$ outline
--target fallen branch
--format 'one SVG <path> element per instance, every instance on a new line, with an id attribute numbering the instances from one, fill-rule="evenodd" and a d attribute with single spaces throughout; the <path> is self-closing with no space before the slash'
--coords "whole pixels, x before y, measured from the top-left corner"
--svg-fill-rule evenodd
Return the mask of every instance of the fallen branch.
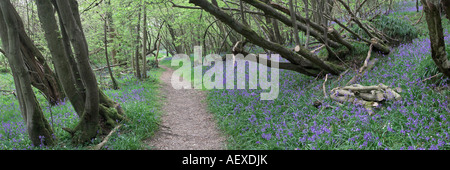
<path id="1" fill-rule="evenodd" d="M 4 90 L 0 90 L 0 92 L 5 93 L 4 95 L 12 95 L 16 96 L 16 95 L 14 91 Z"/>
<path id="2" fill-rule="evenodd" d="M 362 92 L 366 92 L 374 90 L 384 90 L 388 88 L 388 86 L 387 86 L 383 84 L 382 84 L 375 86 L 364 86 L 356 84 L 355 85 L 347 86 L 346 86 L 341 89 L 346 90 Z"/>
<path id="3" fill-rule="evenodd" d="M 371 57 L 372 49 L 373 49 L 373 45 L 371 43 L 368 54 L 366 58 L 362 67 L 360 68 L 359 73 L 362 73 L 365 68 L 367 68 L 368 63 Z"/>
<path id="4" fill-rule="evenodd" d="M 349 102 L 353 104 L 362 106 L 367 109 L 369 115 L 374 114 L 373 107 L 377 107 L 379 104 L 379 102 L 388 101 L 398 101 L 402 99 L 400 95 L 401 89 L 396 87 L 394 90 L 383 84 L 381 84 L 374 86 L 363 86 L 358 84 L 354 84 L 350 86 L 338 87 L 332 90 L 331 93 L 330 98 L 341 103 Z"/>
<path id="5" fill-rule="evenodd" d="M 371 57 L 372 49 L 373 51 L 373 47 L 374 46 L 370 45 L 370 48 L 367 56 L 362 67 L 361 67 L 357 73 L 346 85 L 347 86 L 356 83 L 363 74 L 369 70 L 372 69 L 375 64 L 377 60 L 375 59 L 371 61 L 369 61 Z"/>
<path id="6" fill-rule="evenodd" d="M 418 24 L 420 22 L 424 15 L 424 11 L 422 9 L 421 16 L 418 20 L 419 21 L 416 21 L 413 25 L 412 23 L 413 26 Z"/>
<path id="7" fill-rule="evenodd" d="M 324 45 L 321 46 L 311 51 L 311 53 L 317 53 L 315 52 L 319 51 L 324 47 L 326 46 Z M 297 51 L 296 50 L 296 52 L 297 52 Z"/>
<path id="8" fill-rule="evenodd" d="M 121 126 L 122 125 L 119 125 L 117 126 L 105 137 L 103 141 L 91 149 L 96 150 L 100 150 L 108 141 L 111 135 L 118 130 Z"/>
<path id="9" fill-rule="evenodd" d="M 421 81 L 424 82 L 430 80 L 440 75 L 441 75 L 443 74 L 439 73 L 435 75 L 430 77 L 423 80 Z"/>
<path id="10" fill-rule="evenodd" d="M 110 68 L 120 66 L 127 65 L 126 61 L 125 63 L 116 64 L 116 65 L 109 66 L 110 67 L 112 67 Z M 108 67 L 108 66 L 104 66 L 106 67 L 103 67 L 99 68 L 93 70 L 96 71 L 102 70 L 108 68 Z"/>
<path id="11" fill-rule="evenodd" d="M 346 71 L 340 74 L 337 80 L 332 83 L 334 83 L 338 82 L 344 75 L 350 71 L 350 69 L 347 69 Z"/>

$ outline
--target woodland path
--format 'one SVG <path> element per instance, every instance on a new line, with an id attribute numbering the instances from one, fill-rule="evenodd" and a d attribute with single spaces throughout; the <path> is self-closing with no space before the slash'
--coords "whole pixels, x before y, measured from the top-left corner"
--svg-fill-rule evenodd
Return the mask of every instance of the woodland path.
<path id="1" fill-rule="evenodd" d="M 208 112 L 206 102 L 205 104 L 206 96 L 205 91 L 191 89 L 185 90 L 187 89 L 178 90 L 174 89 L 171 84 L 171 78 L 174 70 L 164 66 L 160 66 L 166 70 L 161 76 L 161 90 L 163 95 L 166 99 L 162 109 L 163 113 L 160 128 L 151 139 L 147 142 L 151 149 L 158 150 L 221 150 L 225 149 L 225 139 L 217 127 L 212 113 Z"/>

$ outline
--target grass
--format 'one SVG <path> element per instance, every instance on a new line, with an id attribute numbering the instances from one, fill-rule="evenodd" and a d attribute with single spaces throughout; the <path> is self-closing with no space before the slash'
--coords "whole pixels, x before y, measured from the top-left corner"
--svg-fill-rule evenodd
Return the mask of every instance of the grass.
<path id="1" fill-rule="evenodd" d="M 448 79 L 441 79 L 440 84 L 422 82 L 433 73 L 424 73 L 424 69 L 431 69 L 429 43 L 427 39 L 426 23 L 423 18 L 416 26 L 421 34 L 409 44 L 400 44 L 390 56 L 372 55 L 380 60 L 372 70 L 365 74 L 358 83 L 364 85 L 375 85 L 382 83 L 392 87 L 399 87 L 403 88 L 402 100 L 395 102 L 384 102 L 376 108 L 374 116 L 369 116 L 364 108 L 348 104 L 339 104 L 323 96 L 322 85 L 324 81 L 289 71 L 280 71 L 280 93 L 278 99 L 271 101 L 261 101 L 259 95 L 263 90 L 259 89 L 227 90 L 209 90 L 207 100 L 210 111 L 214 113 L 217 123 L 226 135 L 228 149 L 268 149 L 333 150 L 340 149 L 377 150 L 388 149 L 392 150 L 411 149 L 450 149 L 450 119 Z M 105 147 L 107 149 L 145 149 L 146 145 L 141 142 L 155 133 L 159 121 L 161 101 L 158 89 L 158 78 L 162 70 L 152 70 L 152 77 L 145 81 L 138 81 L 131 75 L 117 78 L 121 85 L 121 90 L 108 90 L 104 92 L 114 100 L 120 103 L 126 112 L 128 119 L 120 130 L 114 133 Z M 79 120 L 68 101 L 49 109 L 42 96 L 37 95 L 47 119 L 55 128 L 55 135 L 58 139 L 58 144 L 50 148 L 37 146 L 33 148 L 27 137 L 23 122 L 18 111 L 18 103 L 9 95 L 0 95 L 0 119 L 2 128 L 0 132 L 0 149 L 88 149 L 87 147 L 70 145 L 70 135 L 60 128 L 65 127 L 74 127 Z M 356 74 L 350 71 L 340 79 L 336 76 L 330 76 L 325 86 L 328 91 L 336 87 L 342 86 Z M 390 15 L 414 22 L 421 16 L 407 8 Z M 9 74 L 0 74 L 1 89 L 13 89 L 14 85 Z M 355 54 L 366 55 L 367 47 L 362 45 Z M 325 107 L 315 108 L 312 103 L 317 100 L 321 100 Z M 170 60 L 165 60 L 160 63 L 175 69 L 179 68 L 170 66 Z M 444 18 L 444 28 L 448 28 L 449 22 Z M 99 143 L 101 139 L 93 139 L 93 144 Z M 231 80 L 236 82 L 246 80 Z M 204 66 L 204 70 L 210 69 Z M 195 77 L 191 77 L 191 83 Z"/>
<path id="2" fill-rule="evenodd" d="M 147 145 L 142 142 L 154 134 L 160 120 L 160 110 L 162 102 L 160 99 L 159 88 L 159 77 L 163 70 L 161 69 L 154 69 L 149 72 L 149 78 L 143 81 L 139 81 L 131 76 L 125 76 L 117 78 L 120 85 L 120 90 L 104 90 L 105 93 L 116 102 L 120 103 L 126 114 L 127 120 L 120 123 L 124 124 L 117 132 L 113 133 L 104 149 L 125 150 L 146 149 Z M 27 149 L 41 149 L 72 150 L 79 150 L 89 149 L 88 145 L 98 144 L 102 139 L 94 139 L 90 144 L 83 146 L 73 146 L 71 143 L 71 136 L 61 128 L 66 127 L 74 127 L 78 122 L 78 117 L 69 102 L 63 101 L 57 106 L 49 108 L 45 100 L 40 94 L 36 93 L 37 98 L 40 103 L 46 118 L 54 128 L 55 136 L 57 139 L 57 144 L 51 147 L 31 146 L 31 142 L 28 138 L 23 121 L 21 117 L 17 101 L 10 95 L 0 95 L 0 119 L 2 127 L 0 131 L 0 149 L 4 150 Z M 13 89 L 13 83 L 11 75 L 5 74 L 0 74 L 2 86 L 9 86 L 9 89 Z"/>

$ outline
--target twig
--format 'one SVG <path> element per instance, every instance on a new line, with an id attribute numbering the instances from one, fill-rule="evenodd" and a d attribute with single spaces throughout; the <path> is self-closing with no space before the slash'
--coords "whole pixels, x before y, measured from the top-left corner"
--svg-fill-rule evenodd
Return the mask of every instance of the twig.
<path id="1" fill-rule="evenodd" d="M 413 26 L 418 24 L 420 22 L 424 15 L 424 11 L 422 9 L 422 13 L 421 16 L 418 20 L 418 21 L 411 25 L 413 25 Z"/>
<path id="2" fill-rule="evenodd" d="M 435 75 L 430 77 L 423 80 L 421 81 L 424 82 L 430 80 L 440 75 L 442 73 L 439 73 Z"/>
<path id="3" fill-rule="evenodd" d="M 347 69 L 347 70 L 339 75 L 338 79 L 333 82 L 334 83 L 338 82 L 344 75 L 350 71 L 350 69 Z"/>
<path id="4" fill-rule="evenodd" d="M 93 146 L 93 150 L 100 150 L 108 141 L 111 135 L 116 131 L 118 130 L 116 129 L 118 129 L 123 125 L 119 125 L 117 126 L 105 137 L 103 141 L 94 147 Z"/>
<path id="5" fill-rule="evenodd" d="M 311 53 L 314 53 L 320 50 L 324 47 L 326 46 L 324 45 L 321 46 L 311 51 Z M 296 51 L 297 53 L 297 48 Z"/>
<path id="6" fill-rule="evenodd" d="M 103 0 L 100 0 L 100 2 L 95 1 L 91 3 L 88 7 L 81 12 L 82 15 L 83 13 L 88 11 L 93 8 L 98 6 L 98 5 L 102 3 Z"/>
<path id="7" fill-rule="evenodd" d="M 0 90 L 0 92 L 5 93 L 4 95 L 11 95 L 11 94 L 15 96 L 16 96 L 15 92 L 13 91 L 4 90 Z"/>

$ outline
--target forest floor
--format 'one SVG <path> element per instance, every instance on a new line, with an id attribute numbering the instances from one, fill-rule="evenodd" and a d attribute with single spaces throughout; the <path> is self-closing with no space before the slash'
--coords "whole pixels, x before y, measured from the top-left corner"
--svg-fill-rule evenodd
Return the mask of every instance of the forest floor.
<path id="1" fill-rule="evenodd" d="M 161 91 L 165 99 L 162 110 L 163 114 L 161 118 L 160 128 L 150 140 L 146 142 L 150 145 L 151 149 L 160 150 L 220 150 L 225 149 L 225 139 L 217 127 L 213 114 L 207 110 L 206 97 L 206 92 L 204 91 L 192 89 L 186 90 L 187 89 L 178 90 L 174 89 L 171 84 L 171 80 L 174 70 L 165 66 L 160 66 L 166 70 L 161 76 L 160 78 L 162 86 Z"/>

